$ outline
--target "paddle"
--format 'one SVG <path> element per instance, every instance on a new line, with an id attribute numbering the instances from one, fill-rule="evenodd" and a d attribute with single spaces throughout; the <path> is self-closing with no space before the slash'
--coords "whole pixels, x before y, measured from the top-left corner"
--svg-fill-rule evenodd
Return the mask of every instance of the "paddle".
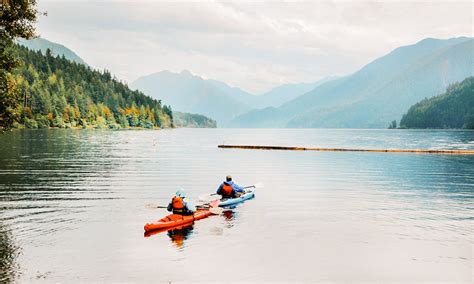
<path id="1" fill-rule="evenodd" d="M 207 209 L 218 208 L 220 201 L 218 198 L 207 203 L 199 205 L 196 206 L 197 209 Z M 166 209 L 169 207 L 159 205 L 157 206 L 152 204 L 148 204 L 147 207 L 154 208 Z M 212 212 L 210 213 L 219 214 L 221 213 L 215 213 L 210 210 Z M 150 207 L 151 206 L 153 207 Z"/>
<path id="2" fill-rule="evenodd" d="M 219 195 L 216 193 L 212 193 L 214 194 L 203 194 L 198 197 L 198 200 L 204 202 L 206 202 L 214 200 L 215 196 Z"/>
<path id="3" fill-rule="evenodd" d="M 264 186 L 264 184 L 260 182 L 256 183 L 256 184 L 244 187 L 245 188 L 263 188 Z"/>
<path id="4" fill-rule="evenodd" d="M 167 206 L 163 206 L 154 204 L 145 204 L 146 209 L 147 208 L 154 209 L 158 208 L 167 209 Z"/>
<path id="5" fill-rule="evenodd" d="M 212 207 L 214 208 L 210 208 L 209 210 L 212 214 L 219 215 L 223 212 L 224 209 L 219 207 Z"/>
<path id="6" fill-rule="evenodd" d="M 202 201 L 207 202 L 212 200 L 216 197 L 213 196 L 219 195 L 217 193 L 213 193 L 211 194 L 203 194 L 198 197 L 199 201 Z M 264 186 L 264 184 L 260 182 L 257 183 L 253 185 L 243 187 L 244 189 L 253 188 L 263 188 Z"/>

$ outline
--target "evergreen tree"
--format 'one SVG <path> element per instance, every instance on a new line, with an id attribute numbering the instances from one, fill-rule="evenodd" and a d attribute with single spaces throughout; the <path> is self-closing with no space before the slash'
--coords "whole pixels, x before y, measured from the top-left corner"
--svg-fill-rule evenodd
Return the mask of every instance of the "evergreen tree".
<path id="1" fill-rule="evenodd" d="M 33 37 L 35 29 L 33 24 L 36 20 L 37 15 L 36 4 L 36 0 L 2 0 L 0 3 L 0 132 L 10 128 L 15 120 L 19 118 L 20 111 L 19 107 L 21 103 L 21 95 L 17 90 L 14 78 L 11 73 L 19 64 L 19 62 L 14 54 L 13 41 L 17 38 L 23 38 L 28 39 Z"/>
<path id="2" fill-rule="evenodd" d="M 422 101 L 412 106 L 404 116 L 400 122 L 400 127 L 405 128 L 467 128 L 474 129 L 474 77 L 469 77 L 461 82 L 450 85 L 447 89 L 445 93 Z"/>

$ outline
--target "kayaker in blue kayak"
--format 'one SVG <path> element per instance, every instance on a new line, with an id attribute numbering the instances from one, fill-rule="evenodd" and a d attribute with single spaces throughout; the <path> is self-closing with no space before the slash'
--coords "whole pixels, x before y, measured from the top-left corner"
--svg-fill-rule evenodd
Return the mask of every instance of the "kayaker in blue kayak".
<path id="1" fill-rule="evenodd" d="M 232 181 L 232 178 L 229 174 L 226 178 L 226 181 L 225 181 L 221 184 L 217 190 L 217 194 L 221 195 L 223 199 L 224 198 L 234 198 L 240 196 L 240 195 L 245 193 L 245 189 L 243 187 L 236 184 Z"/>
<path id="2" fill-rule="evenodd" d="M 167 210 L 173 212 L 173 214 L 187 215 L 191 215 L 196 211 L 196 207 L 186 198 L 186 194 L 183 189 L 179 189 L 176 193 L 167 207 Z"/>

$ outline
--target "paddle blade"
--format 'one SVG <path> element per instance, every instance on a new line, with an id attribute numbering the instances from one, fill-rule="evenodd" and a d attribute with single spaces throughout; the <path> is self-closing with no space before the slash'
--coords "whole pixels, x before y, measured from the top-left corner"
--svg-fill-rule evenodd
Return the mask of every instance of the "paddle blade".
<path id="1" fill-rule="evenodd" d="M 223 212 L 224 209 L 219 207 L 211 207 L 209 210 L 212 214 L 219 215 Z"/>
<path id="2" fill-rule="evenodd" d="M 219 206 L 220 200 L 218 199 L 211 201 L 209 204 L 210 207 L 213 208 L 217 208 Z"/>
<path id="3" fill-rule="evenodd" d="M 264 186 L 264 184 L 260 182 L 253 185 L 243 187 L 246 189 L 251 188 L 263 188 Z"/>
<path id="4" fill-rule="evenodd" d="M 261 182 L 259 182 L 253 185 L 255 186 L 253 187 L 258 188 L 264 188 L 264 184 Z"/>
<path id="5" fill-rule="evenodd" d="M 145 207 L 151 209 L 161 208 L 165 209 L 168 207 L 166 206 L 159 205 L 153 204 L 145 204 Z"/>

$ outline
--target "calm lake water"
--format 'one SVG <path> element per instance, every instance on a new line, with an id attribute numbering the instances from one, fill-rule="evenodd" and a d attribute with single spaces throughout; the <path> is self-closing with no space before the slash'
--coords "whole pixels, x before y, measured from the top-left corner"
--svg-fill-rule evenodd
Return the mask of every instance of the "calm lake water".
<path id="1" fill-rule="evenodd" d="M 160 281 L 207 282 L 241 281 L 246 282 L 280 281 L 329 282 L 473 282 L 474 211 L 474 156 L 385 153 L 268 151 L 218 149 L 217 144 L 254 144 L 328 147 L 474 149 L 474 132 L 462 131 L 340 130 L 247 129 L 177 129 L 157 131 L 56 130 L 18 131 L 0 136 L 0 281 L 31 282 L 156 282 Z M 198 221 L 191 227 L 144 237 L 143 225 L 167 215 L 166 210 L 152 207 L 166 205 L 178 187 L 183 187 L 191 198 L 214 191 L 226 174 L 233 174 L 235 182 L 246 185 L 262 181 L 266 186 L 256 192 L 256 197 L 223 214 Z"/>

